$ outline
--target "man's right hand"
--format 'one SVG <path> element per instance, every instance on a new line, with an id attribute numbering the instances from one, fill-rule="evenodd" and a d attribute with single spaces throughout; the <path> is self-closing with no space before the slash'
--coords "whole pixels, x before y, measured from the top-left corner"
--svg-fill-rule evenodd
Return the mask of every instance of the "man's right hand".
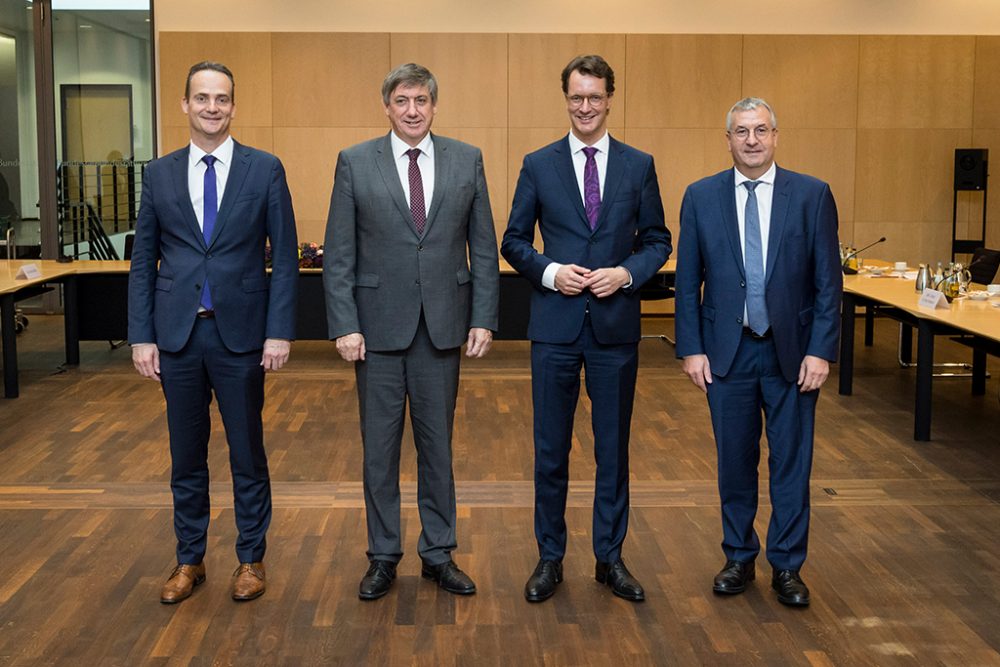
<path id="1" fill-rule="evenodd" d="M 160 366 L 158 348 L 155 343 L 132 344 L 132 357 L 134 366 L 141 376 L 160 381 Z"/>
<path id="2" fill-rule="evenodd" d="M 335 340 L 337 351 L 344 360 L 350 362 L 361 361 L 365 361 L 365 342 L 362 333 L 352 333 L 340 337 Z"/>
<path id="3" fill-rule="evenodd" d="M 699 387 L 702 391 L 707 393 L 707 384 L 712 384 L 712 376 L 708 356 L 703 354 L 684 357 L 682 361 L 682 367 L 683 371 L 691 380 L 695 385 Z"/>
<path id="4" fill-rule="evenodd" d="M 566 295 L 578 295 L 589 285 L 585 276 L 591 271 L 587 268 L 572 264 L 565 264 L 559 268 L 555 275 L 554 282 L 556 289 L 560 292 Z"/>

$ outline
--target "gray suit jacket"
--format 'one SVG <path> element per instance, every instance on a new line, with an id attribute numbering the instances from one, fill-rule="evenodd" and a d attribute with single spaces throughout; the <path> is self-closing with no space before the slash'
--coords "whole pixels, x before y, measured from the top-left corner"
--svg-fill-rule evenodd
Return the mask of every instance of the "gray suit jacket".
<path id="1" fill-rule="evenodd" d="M 365 336 L 366 349 L 373 351 L 400 351 L 411 344 L 422 310 L 430 337 L 436 349 L 461 347 L 471 326 L 497 330 L 499 289 L 497 244 L 480 149 L 434 134 L 435 185 L 423 235 L 417 235 L 392 154 L 389 134 L 343 150 L 338 158 L 325 239 L 324 276 L 329 338 L 333 339 L 358 331 Z"/>

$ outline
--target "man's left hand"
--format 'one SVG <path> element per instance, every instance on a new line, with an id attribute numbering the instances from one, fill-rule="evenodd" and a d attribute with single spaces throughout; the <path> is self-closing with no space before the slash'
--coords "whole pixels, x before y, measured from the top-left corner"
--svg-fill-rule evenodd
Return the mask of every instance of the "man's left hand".
<path id="1" fill-rule="evenodd" d="M 806 355 L 801 363 L 798 378 L 798 383 L 801 393 L 817 390 L 823 385 L 829 374 L 829 361 L 812 355 Z"/>
<path id="2" fill-rule="evenodd" d="M 598 298 L 603 298 L 612 294 L 630 282 L 631 277 L 628 271 L 622 267 L 616 267 L 612 268 L 601 268 L 588 272 L 584 277 L 586 287 Z"/>
<path id="3" fill-rule="evenodd" d="M 467 342 L 466 356 L 472 358 L 481 358 L 485 356 L 490 349 L 493 337 L 493 333 L 489 329 L 474 327 L 469 330 Z"/>
<path id="4" fill-rule="evenodd" d="M 271 370 L 278 370 L 286 363 L 290 355 L 290 341 L 281 339 L 269 339 L 265 340 L 261 364 L 266 371 Z"/>

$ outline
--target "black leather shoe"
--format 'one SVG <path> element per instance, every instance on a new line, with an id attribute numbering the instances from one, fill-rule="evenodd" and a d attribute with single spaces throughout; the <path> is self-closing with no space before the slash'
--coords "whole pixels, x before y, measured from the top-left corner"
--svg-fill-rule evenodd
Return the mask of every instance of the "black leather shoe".
<path id="1" fill-rule="evenodd" d="M 441 564 L 433 565 L 423 562 L 421 576 L 436 581 L 440 587 L 450 593 L 461 595 L 470 595 L 476 593 L 476 586 L 469 576 L 459 569 L 453 560 Z"/>
<path id="2" fill-rule="evenodd" d="M 615 595 L 624 599 L 637 602 L 645 599 L 642 586 L 631 574 L 620 557 L 615 563 L 609 563 L 598 561 L 595 568 L 595 577 L 597 581 L 610 587 Z"/>
<path id="3" fill-rule="evenodd" d="M 530 602 L 540 602 L 546 600 L 554 595 L 557 585 L 563 581 L 562 563 L 558 561 L 541 559 L 526 584 L 524 591 L 526 599 Z"/>
<path id="4" fill-rule="evenodd" d="M 755 579 L 755 565 L 753 561 L 745 563 L 733 560 L 727 560 L 725 567 L 714 577 L 713 591 L 718 594 L 735 594 L 742 593 L 746 589 L 747 583 Z"/>
<path id="5" fill-rule="evenodd" d="M 390 561 L 378 560 L 372 560 L 370 565 L 359 586 L 359 598 L 363 600 L 374 600 L 382 597 L 388 593 L 396 576 L 396 564 Z"/>
<path id="6" fill-rule="evenodd" d="M 810 601 L 809 591 L 796 570 L 782 570 L 773 572 L 772 581 L 772 587 L 777 593 L 778 600 L 783 604 L 790 606 L 804 607 L 809 605 Z"/>

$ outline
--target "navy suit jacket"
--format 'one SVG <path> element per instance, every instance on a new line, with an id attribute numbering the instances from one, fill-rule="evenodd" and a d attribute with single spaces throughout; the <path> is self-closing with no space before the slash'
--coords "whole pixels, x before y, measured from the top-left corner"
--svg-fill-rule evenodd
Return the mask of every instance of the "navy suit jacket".
<path id="1" fill-rule="evenodd" d="M 812 177 L 778 168 L 775 176 L 765 277 L 766 305 L 783 376 L 790 382 L 796 382 L 803 357 L 807 354 L 835 362 L 838 349 L 842 279 L 839 257 L 836 207 L 829 185 Z M 734 169 L 729 169 L 689 185 L 683 199 L 676 279 L 676 353 L 679 358 L 706 353 L 714 375 L 725 376 L 729 371 L 742 335 L 746 286 L 736 207 Z"/>
<path id="2" fill-rule="evenodd" d="M 228 349 L 237 354 L 262 349 L 265 338 L 293 339 L 298 281 L 297 241 L 294 215 L 282 165 L 275 156 L 237 143 L 211 240 L 206 244 L 191 203 L 188 185 L 188 146 L 150 163 L 145 170 L 129 280 L 129 343 L 156 343 L 163 351 L 176 352 L 183 348 L 189 338 L 199 306 L 203 282 L 208 278 L 220 336 Z M 269 239 L 272 250 L 272 273 L 269 281 L 265 266 L 265 243 Z"/>
<path id="3" fill-rule="evenodd" d="M 568 136 L 525 156 L 500 252 L 513 267 L 534 285 L 528 331 L 529 340 L 548 343 L 571 343 L 579 336 L 588 306 L 596 340 L 604 344 L 636 343 L 641 339 L 639 288 L 660 270 L 671 252 L 670 235 L 664 224 L 664 213 L 652 156 L 611 138 L 601 209 L 594 231 L 590 229 L 573 165 Z M 575 264 L 592 269 L 622 266 L 633 276 L 631 286 L 599 300 L 589 290 L 571 297 L 542 286 L 541 280 L 546 267 L 551 263 Z M 541 254 L 533 247 L 536 221 L 545 247 Z"/>

